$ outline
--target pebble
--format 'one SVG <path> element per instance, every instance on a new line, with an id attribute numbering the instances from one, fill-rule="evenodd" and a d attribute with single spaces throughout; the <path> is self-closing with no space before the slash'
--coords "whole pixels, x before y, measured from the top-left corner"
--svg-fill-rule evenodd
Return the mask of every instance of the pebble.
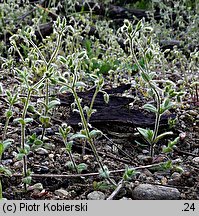
<path id="1" fill-rule="evenodd" d="M 193 157 L 193 163 L 198 164 L 199 164 L 199 157 L 195 157 L 194 159 Z"/>
<path id="2" fill-rule="evenodd" d="M 197 116 L 198 114 L 199 113 L 193 110 L 189 110 L 189 114 L 193 116 Z"/>
<path id="3" fill-rule="evenodd" d="M 18 153 L 14 151 L 12 151 L 11 155 L 15 157 L 19 154 Z"/>
<path id="4" fill-rule="evenodd" d="M 35 150 L 36 154 L 41 155 L 48 155 L 48 150 L 47 150 L 43 148 L 39 148 Z"/>
<path id="5" fill-rule="evenodd" d="M 147 183 L 153 183 L 154 182 L 154 178 L 152 177 L 147 177 L 146 180 Z"/>
<path id="6" fill-rule="evenodd" d="M 105 200 L 105 194 L 103 192 L 99 191 L 94 191 L 92 192 L 87 195 L 87 199 L 90 200 Z"/>
<path id="7" fill-rule="evenodd" d="M 54 161 L 54 154 L 49 154 L 49 159 L 52 161 Z"/>
<path id="8" fill-rule="evenodd" d="M 172 173 L 171 178 L 174 179 L 179 179 L 181 175 L 177 172 L 173 172 L 175 173 Z"/>
<path id="9" fill-rule="evenodd" d="M 144 154 L 149 154 L 149 151 L 144 149 L 142 152 Z"/>
<path id="10" fill-rule="evenodd" d="M 33 190 L 38 191 L 42 191 L 43 189 L 43 185 L 41 183 L 37 183 L 33 185 L 28 187 L 28 191 L 32 191 Z"/>
<path id="11" fill-rule="evenodd" d="M 23 167 L 23 161 L 21 160 L 19 161 L 17 161 L 13 164 L 14 168 L 18 169 Z"/>
<path id="12" fill-rule="evenodd" d="M 119 200 L 133 200 L 130 198 L 124 197 Z"/>
<path id="13" fill-rule="evenodd" d="M 49 168 L 45 166 L 37 166 L 35 165 L 33 169 L 33 170 L 35 173 L 44 174 L 49 172 Z"/>
<path id="14" fill-rule="evenodd" d="M 64 197 L 68 197 L 69 196 L 69 192 L 63 189 L 57 189 L 59 190 L 55 190 L 55 194 L 60 197 L 63 198 Z"/>
<path id="15" fill-rule="evenodd" d="M 2 165 L 8 165 L 13 162 L 12 159 L 5 159 L 7 160 L 2 160 Z"/>
<path id="16" fill-rule="evenodd" d="M 145 184 L 139 184 L 134 190 L 133 188 L 132 195 L 133 199 L 138 200 L 178 200 L 180 197 L 180 192 L 176 188 L 161 186 L 157 185 Z"/>
<path id="17" fill-rule="evenodd" d="M 143 173 L 141 173 L 138 178 L 139 181 L 145 181 L 146 179 L 146 175 Z"/>
<path id="18" fill-rule="evenodd" d="M 184 161 L 180 158 L 176 158 L 175 160 L 172 160 L 172 164 L 179 164 L 183 162 Z"/>

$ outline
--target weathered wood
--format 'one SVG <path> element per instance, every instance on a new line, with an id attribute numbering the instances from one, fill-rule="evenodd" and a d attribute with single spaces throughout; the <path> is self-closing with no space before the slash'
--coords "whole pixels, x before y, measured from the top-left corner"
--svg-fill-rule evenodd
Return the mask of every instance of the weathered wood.
<path id="1" fill-rule="evenodd" d="M 108 104 L 104 103 L 103 94 L 99 93 L 96 98 L 93 108 L 98 111 L 92 115 L 90 121 L 92 125 L 99 128 L 108 127 L 114 126 L 116 124 L 121 126 L 138 127 L 143 127 L 145 128 L 154 126 L 155 119 L 155 115 L 150 113 L 145 113 L 141 110 L 129 108 L 129 104 L 135 99 L 127 97 L 114 95 L 113 93 L 117 93 L 122 91 L 122 90 L 130 88 L 130 85 L 124 86 L 118 88 L 109 90 L 106 92 L 110 93 L 110 99 Z M 68 124 L 73 126 L 77 126 L 79 122 L 81 122 L 80 118 L 79 113 L 74 112 L 70 112 L 69 117 L 65 118 L 67 119 L 62 118 L 62 120 L 67 120 Z M 94 90 L 79 93 L 79 96 L 82 100 L 82 106 L 86 105 L 89 106 Z M 71 94 L 59 95 L 61 102 L 61 106 L 68 106 L 75 101 Z M 166 126 L 169 118 L 174 118 L 175 115 L 171 114 L 172 115 L 163 115 L 161 119 L 160 125 Z"/>

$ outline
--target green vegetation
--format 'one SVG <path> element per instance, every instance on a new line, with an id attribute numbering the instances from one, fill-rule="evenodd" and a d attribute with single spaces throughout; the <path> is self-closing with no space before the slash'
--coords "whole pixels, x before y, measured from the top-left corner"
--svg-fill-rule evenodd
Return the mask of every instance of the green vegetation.
<path id="1" fill-rule="evenodd" d="M 109 94 L 105 91 L 105 86 L 115 87 L 124 84 L 131 83 L 131 89 L 135 90 L 136 94 L 130 96 L 135 98 L 134 104 L 144 101 L 139 108 L 155 115 L 155 121 L 152 128 L 146 128 L 136 127 L 138 137 L 148 144 L 149 155 L 152 159 L 159 154 L 164 154 L 167 160 L 159 169 L 168 170 L 174 169 L 170 157 L 179 140 L 178 134 L 171 129 L 176 126 L 174 120 L 170 120 L 171 128 L 160 133 L 160 122 L 162 117 L 171 111 L 184 108 L 184 101 L 191 100 L 196 107 L 199 102 L 198 83 L 198 25 L 199 21 L 197 1 L 152 1 L 144 0 L 125 4 L 130 9 L 134 8 L 149 9 L 148 18 L 136 19 L 124 19 L 118 23 L 114 20 L 109 19 L 107 10 L 104 19 L 95 12 L 97 1 L 90 5 L 87 0 L 81 11 L 77 11 L 75 1 L 61 1 L 60 4 L 53 0 L 49 0 L 47 5 L 42 5 L 31 3 L 24 5 L 15 4 L 14 1 L 6 1 L 0 4 L 0 62 L 1 69 L 0 82 L 0 97 L 2 102 L 4 114 L 0 139 L 0 190 L 0 199 L 3 198 L 1 181 L 4 175 L 11 176 L 15 172 L 1 163 L 5 151 L 9 152 L 9 148 L 14 148 L 17 153 L 15 160 L 22 161 L 23 165 L 22 181 L 25 193 L 32 182 L 32 176 L 33 172 L 30 168 L 29 153 L 43 147 L 51 141 L 47 134 L 47 130 L 52 127 L 55 110 L 60 106 L 59 94 L 71 94 L 74 100 L 71 106 L 72 112 L 78 113 L 80 120 L 78 129 L 74 129 L 66 122 L 61 122 L 54 136 L 62 139 L 68 158 L 67 166 L 71 168 L 71 172 L 78 174 L 89 171 L 87 163 L 79 163 L 80 159 L 75 158 L 73 148 L 76 142 L 82 143 L 84 153 L 86 144 L 89 144 L 99 168 L 99 173 L 102 181 L 98 182 L 94 181 L 94 188 L 112 189 L 128 181 L 137 174 L 133 167 L 127 166 L 121 181 L 117 184 L 116 180 L 111 176 L 108 165 L 104 163 L 103 158 L 98 154 L 97 143 L 103 132 L 93 127 L 90 122 L 92 115 L 97 112 L 94 106 L 97 97 L 99 93 L 103 95 L 105 103 L 109 104 Z M 83 104 L 79 93 L 89 89 L 93 89 L 93 96 L 87 105 Z M 15 141 L 9 132 L 13 127 L 20 131 L 20 135 Z M 50 33 L 44 37 L 41 26 L 47 23 L 51 28 Z M 110 1 L 105 1 L 107 9 L 110 4 L 120 4 L 124 1 Z M 43 131 L 38 135 L 30 130 L 36 126 Z M 158 147 L 162 142 L 168 145 L 160 152 Z M 153 14 L 158 7 L 160 19 L 156 19 Z M 176 46 L 166 48 L 169 42 L 175 42 Z M 4 81 L 10 76 L 13 81 L 9 84 Z M 178 79 L 169 79 L 176 75 Z M 89 10 L 84 9 L 89 5 Z M 184 171 L 179 168 L 180 172 Z"/>

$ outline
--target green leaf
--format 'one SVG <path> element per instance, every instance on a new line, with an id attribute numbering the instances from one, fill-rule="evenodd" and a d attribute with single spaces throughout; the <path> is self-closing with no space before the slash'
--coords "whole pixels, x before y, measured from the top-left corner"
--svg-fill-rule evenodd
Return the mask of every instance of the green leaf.
<path id="1" fill-rule="evenodd" d="M 31 105 L 28 105 L 28 109 L 26 109 L 30 112 L 35 113 L 35 107 Z"/>
<path id="2" fill-rule="evenodd" d="M 69 169 L 74 170 L 75 167 L 74 166 L 72 162 L 70 161 L 69 161 L 65 164 Z"/>
<path id="3" fill-rule="evenodd" d="M 12 174 L 12 172 L 8 169 L 5 167 L 0 165 L 0 173 L 2 173 L 7 176 L 11 176 Z"/>
<path id="4" fill-rule="evenodd" d="M 72 150 L 73 141 L 69 141 L 71 142 L 66 143 L 66 150 L 69 154 Z"/>
<path id="5" fill-rule="evenodd" d="M 80 173 L 85 170 L 87 170 L 87 166 L 88 168 L 87 164 L 83 163 L 81 163 L 77 165 L 78 174 L 79 173 Z"/>
<path id="6" fill-rule="evenodd" d="M 92 47 L 91 40 L 87 39 L 86 39 L 84 44 L 89 57 L 92 57 Z"/>
<path id="7" fill-rule="evenodd" d="M 184 170 L 181 166 L 173 165 L 173 170 L 177 172 L 182 173 L 184 172 Z"/>
<path id="8" fill-rule="evenodd" d="M 142 25 L 142 20 L 140 20 L 137 24 L 135 30 L 136 32 L 140 30 L 142 28 L 143 24 Z"/>
<path id="9" fill-rule="evenodd" d="M 14 119 L 14 122 L 18 122 L 23 125 L 25 125 L 25 121 L 21 118 L 18 118 Z"/>
<path id="10" fill-rule="evenodd" d="M 127 181 L 131 180 L 134 175 L 137 174 L 136 170 L 132 168 L 126 167 L 125 172 L 123 176 L 123 178 L 126 182 Z"/>
<path id="11" fill-rule="evenodd" d="M 164 153 L 169 153 L 173 151 L 173 148 L 169 147 L 164 147 L 162 151 Z"/>
<path id="12" fill-rule="evenodd" d="M 6 113 L 6 118 L 8 118 L 8 119 L 12 117 L 13 116 L 13 112 L 11 110 L 7 110 Z"/>
<path id="13" fill-rule="evenodd" d="M 4 148 L 3 143 L 0 143 L 0 161 L 2 156 L 2 155 L 4 151 Z"/>
<path id="14" fill-rule="evenodd" d="M 24 153 L 18 153 L 16 157 L 17 160 L 22 160 L 25 155 Z"/>
<path id="15" fill-rule="evenodd" d="M 32 180 L 32 177 L 30 176 L 28 176 L 22 179 L 23 184 L 24 183 L 30 185 Z"/>
<path id="16" fill-rule="evenodd" d="M 171 99 L 167 98 L 166 98 L 161 105 L 160 112 L 160 114 L 162 114 L 166 111 L 170 109 L 174 106 L 174 103 L 169 100 Z"/>
<path id="17" fill-rule="evenodd" d="M 172 135 L 173 135 L 173 132 L 165 132 L 157 136 L 155 140 L 154 139 L 154 143 L 156 143 L 165 136 Z"/>
<path id="18" fill-rule="evenodd" d="M 83 134 L 79 133 L 75 134 L 70 137 L 71 140 L 76 139 L 87 139 L 87 136 Z"/>
<path id="19" fill-rule="evenodd" d="M 168 146 L 163 148 L 163 153 L 168 153 L 172 152 L 175 145 L 176 145 L 180 138 L 178 137 L 176 138 L 172 141 L 169 141 Z"/>
<path id="20" fill-rule="evenodd" d="M 70 91 L 70 88 L 66 86 L 62 86 L 59 91 L 62 93 Z"/>
<path id="21" fill-rule="evenodd" d="M 170 160 L 166 162 L 161 165 L 162 170 L 169 170 L 173 168 L 172 161 Z"/>
<path id="22" fill-rule="evenodd" d="M 6 150 L 8 147 L 9 149 L 9 147 L 12 143 L 13 142 L 15 141 L 12 139 L 7 139 L 3 141 L 4 150 Z"/>
<path id="23" fill-rule="evenodd" d="M 58 57 L 58 58 L 61 63 L 63 64 L 67 64 L 67 59 L 65 57 L 61 56 Z"/>
<path id="24" fill-rule="evenodd" d="M 177 144 L 180 138 L 179 137 L 175 138 L 173 141 L 169 141 L 168 146 L 172 148 L 173 146 Z"/>
<path id="25" fill-rule="evenodd" d="M 53 108 L 58 105 L 60 105 L 60 100 L 58 99 L 54 100 L 53 100 L 49 102 L 48 106 L 48 110 L 52 109 Z"/>
<path id="26" fill-rule="evenodd" d="M 96 138 L 97 136 L 101 136 L 102 134 L 103 133 L 99 130 L 92 130 L 89 134 L 91 138 Z"/>
<path id="27" fill-rule="evenodd" d="M 103 170 L 102 168 L 99 169 L 99 173 L 100 177 L 105 178 L 105 179 L 110 177 L 109 176 L 110 173 L 107 166 L 103 166 Z"/>
<path id="28" fill-rule="evenodd" d="M 157 111 L 156 107 L 151 104 L 146 104 L 142 107 L 145 109 L 154 113 L 157 113 Z"/>
<path id="29" fill-rule="evenodd" d="M 141 75 L 144 81 L 149 82 L 151 79 L 150 75 L 146 73 L 142 72 Z"/>
<path id="30" fill-rule="evenodd" d="M 75 83 L 75 86 L 78 87 L 86 87 L 87 85 L 83 82 L 79 81 Z"/>
<path id="31" fill-rule="evenodd" d="M 25 118 L 24 120 L 25 124 L 32 122 L 33 122 L 33 118 Z"/>
<path id="32" fill-rule="evenodd" d="M 38 145 L 36 146 L 41 145 L 43 144 L 43 141 L 39 139 L 36 139 L 34 143 L 34 145 Z"/>
<path id="33" fill-rule="evenodd" d="M 152 142 L 153 134 L 154 134 L 153 130 L 148 129 L 144 129 L 139 127 L 137 128 L 138 132 L 149 142 L 150 145 Z"/>
<path id="34" fill-rule="evenodd" d="M 28 123 L 33 121 L 33 118 L 24 118 L 26 119 L 21 118 L 17 118 L 13 121 L 16 122 L 18 122 L 22 125 L 26 125 Z"/>
<path id="35" fill-rule="evenodd" d="M 109 94 L 105 92 L 102 93 L 104 93 L 103 96 L 105 103 L 109 103 Z"/>
<path id="36" fill-rule="evenodd" d="M 48 127 L 48 126 L 50 122 L 50 117 L 48 116 L 43 116 L 43 115 L 39 117 L 40 122 L 47 127 Z"/>
<path id="37" fill-rule="evenodd" d="M 105 181 L 102 181 L 98 182 L 94 181 L 93 184 L 93 189 L 97 191 L 99 190 L 104 191 L 106 191 L 113 188 L 113 187 L 114 186 L 109 183 Z"/>

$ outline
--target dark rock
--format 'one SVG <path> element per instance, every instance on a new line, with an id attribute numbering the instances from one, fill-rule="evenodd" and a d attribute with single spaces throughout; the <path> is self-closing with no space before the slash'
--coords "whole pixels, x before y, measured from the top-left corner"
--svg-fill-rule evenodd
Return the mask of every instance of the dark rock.
<path id="1" fill-rule="evenodd" d="M 138 200 L 178 200 L 180 197 L 180 192 L 175 188 L 168 187 L 155 185 L 145 184 L 140 184 L 132 191 L 132 195 L 133 199 Z"/>
<path id="2" fill-rule="evenodd" d="M 105 198 L 105 194 L 99 191 L 94 191 L 92 192 L 87 195 L 87 199 L 90 200 L 104 200 Z"/>

